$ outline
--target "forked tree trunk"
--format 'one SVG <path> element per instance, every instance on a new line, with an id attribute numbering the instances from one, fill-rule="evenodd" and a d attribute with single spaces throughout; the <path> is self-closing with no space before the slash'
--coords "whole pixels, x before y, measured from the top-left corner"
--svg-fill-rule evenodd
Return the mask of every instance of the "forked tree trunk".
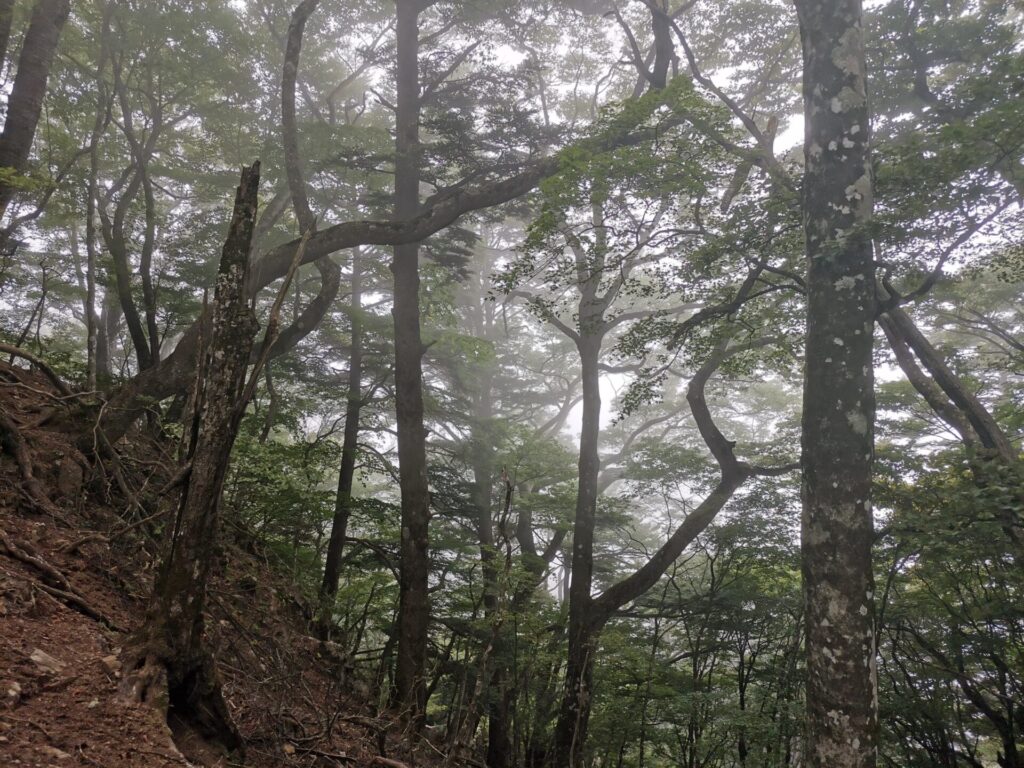
<path id="1" fill-rule="evenodd" d="M 222 254 L 212 308 L 212 332 L 205 358 L 201 389 L 197 394 L 189 458 L 192 469 L 184 489 L 148 607 L 145 622 L 128 647 L 122 691 L 135 700 L 173 708 L 206 734 L 232 749 L 242 745 L 221 694 L 220 684 L 213 662 L 203 643 L 205 599 L 218 537 L 220 497 L 230 456 L 243 409 L 241 401 L 245 375 L 258 323 L 246 300 L 245 286 L 257 203 L 259 163 L 242 171 L 229 232 Z"/>
<path id="2" fill-rule="evenodd" d="M 872 211 L 872 185 L 861 0 L 797 0 L 802 42 L 806 161 L 803 200 L 807 261 L 807 330 L 802 427 L 802 548 L 807 654 L 807 763 L 812 768 L 870 768 L 876 763 L 878 719 L 872 560 L 873 523 L 871 505 L 874 411 L 873 372 L 873 330 L 877 307 L 875 275 L 869 225 Z"/>
<path id="3" fill-rule="evenodd" d="M 737 354 L 764 346 L 771 341 L 769 337 L 734 345 L 726 337 L 690 381 L 687 390 L 687 401 L 701 436 L 719 465 L 721 476 L 716 486 L 700 504 L 685 518 L 664 543 L 642 566 L 595 597 L 587 589 L 585 609 L 574 615 L 570 601 L 569 647 L 562 703 L 552 751 L 544 764 L 553 768 L 576 768 L 583 765 L 585 741 L 592 704 L 592 681 L 596 650 L 604 627 L 617 611 L 647 592 L 714 519 L 748 478 L 758 475 L 780 475 L 793 468 L 788 466 L 773 468 L 757 467 L 738 460 L 733 451 L 733 443 L 725 438 L 715 424 L 706 401 L 705 390 L 708 380 L 725 360 Z M 581 452 L 580 466 L 590 468 L 598 460 L 596 442 L 593 451 Z M 747 279 L 736 300 L 742 303 L 755 283 L 752 277 Z M 588 555 L 586 575 L 592 576 L 592 546 L 581 550 L 574 546 L 574 558 L 579 550 Z M 584 356 L 584 387 L 586 393 L 588 364 Z M 572 568 L 573 582 L 578 577 L 575 561 Z M 586 404 L 584 410 L 584 434 L 587 429 Z M 581 599 L 579 594 L 570 593 L 570 599 Z M 595 357 L 593 379 L 597 382 Z M 592 530 L 583 529 L 592 540 Z M 590 393 L 590 398 L 598 398 L 600 394 Z M 575 531 L 581 530 L 577 518 Z M 596 491 L 592 502 L 596 507 Z"/>
<path id="4" fill-rule="evenodd" d="M 953 410 L 937 409 L 937 413 L 945 420 L 953 413 L 959 414 L 952 419 L 959 419 L 961 427 L 956 429 L 964 438 L 963 421 L 967 422 L 984 451 L 989 455 L 1009 463 L 1016 461 L 1018 455 L 1012 443 L 993 416 L 979 399 L 949 367 L 939 352 L 928 340 L 903 309 L 896 307 L 889 310 L 880 322 L 890 340 L 898 360 L 914 386 L 921 392 L 921 384 L 927 385 L 927 381 L 915 376 L 911 367 L 913 361 L 901 356 L 901 346 L 908 348 L 921 361 L 931 378 L 948 400 Z M 933 396 L 925 396 L 934 409 L 940 401 Z"/>

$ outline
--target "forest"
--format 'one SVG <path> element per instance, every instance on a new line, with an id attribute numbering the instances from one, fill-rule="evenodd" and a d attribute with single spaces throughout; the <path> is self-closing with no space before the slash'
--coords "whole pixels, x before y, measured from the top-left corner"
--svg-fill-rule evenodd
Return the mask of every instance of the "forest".
<path id="1" fill-rule="evenodd" d="M 0 764 L 5 766 L 527 768 L 1024 768 L 1024 6 L 1015 0 L 0 0 Z"/>

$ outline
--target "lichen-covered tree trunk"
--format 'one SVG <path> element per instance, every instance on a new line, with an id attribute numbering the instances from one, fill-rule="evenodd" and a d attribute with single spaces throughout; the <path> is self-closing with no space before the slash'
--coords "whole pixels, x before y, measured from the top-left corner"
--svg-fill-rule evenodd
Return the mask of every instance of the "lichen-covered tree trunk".
<path id="1" fill-rule="evenodd" d="M 242 746 L 221 695 L 217 673 L 203 643 L 205 599 L 218 535 L 220 498 L 231 451 L 243 408 L 241 400 L 248 363 L 258 323 L 246 299 L 245 287 L 257 202 L 259 163 L 243 170 L 229 232 L 221 257 L 212 309 L 212 330 L 205 356 L 202 389 L 196 396 L 194 431 L 189 453 L 191 470 L 172 526 L 144 622 L 126 651 L 127 671 L 121 690 L 136 701 L 149 701 L 161 707 L 172 706 L 207 734 L 231 749 Z"/>
<path id="2" fill-rule="evenodd" d="M 7 101 L 6 117 L 0 140 L 0 169 L 21 173 L 27 164 L 46 92 L 48 78 L 63 26 L 69 14 L 71 0 L 38 0 L 34 7 L 24 39 L 12 88 Z M 4 213 L 16 189 L 7 175 L 0 179 L 0 217 Z"/>
<path id="3" fill-rule="evenodd" d="M 874 410 L 873 379 L 873 333 L 877 300 L 869 222 L 873 208 L 861 0 L 797 0 L 802 42 L 806 162 L 803 195 L 807 264 L 807 329 L 802 437 L 803 502 L 802 545 L 807 654 L 807 763 L 813 768 L 866 768 L 876 763 L 878 719 L 872 561 L 873 524 L 871 506 Z"/>

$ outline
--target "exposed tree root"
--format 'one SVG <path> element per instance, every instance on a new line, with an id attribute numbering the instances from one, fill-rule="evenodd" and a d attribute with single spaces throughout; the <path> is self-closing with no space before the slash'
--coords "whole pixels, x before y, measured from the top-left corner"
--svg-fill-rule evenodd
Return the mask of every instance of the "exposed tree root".
<path id="1" fill-rule="evenodd" d="M 0 342 L 0 352 L 12 355 L 26 360 L 36 367 L 47 377 L 62 396 L 69 397 L 74 395 L 70 389 L 49 365 L 35 355 L 19 347 L 12 345 Z"/>
<path id="2" fill-rule="evenodd" d="M 244 745 L 223 697 L 220 679 L 212 659 L 207 655 L 189 662 L 181 659 L 168 660 L 159 652 L 151 649 L 145 652 L 137 646 L 126 651 L 125 673 L 120 686 L 121 696 L 134 703 L 150 705 L 167 718 L 173 713 L 201 735 L 204 739 L 229 751 L 243 751 Z"/>
<path id="3" fill-rule="evenodd" d="M 50 584 L 38 583 L 39 587 L 49 594 L 60 599 L 77 611 L 90 618 L 99 622 L 116 631 L 125 631 L 88 602 L 70 583 L 63 573 L 47 561 L 27 542 L 16 542 L 4 531 L 0 529 L 0 552 L 14 559 L 31 566 L 43 574 Z"/>
<path id="4" fill-rule="evenodd" d="M 21 472 L 23 489 L 30 502 L 42 512 L 65 524 L 70 526 L 69 522 L 58 507 L 50 500 L 38 479 L 35 477 L 33 461 L 27 445 L 20 430 L 4 408 L 0 405 L 0 445 L 15 458 Z"/>

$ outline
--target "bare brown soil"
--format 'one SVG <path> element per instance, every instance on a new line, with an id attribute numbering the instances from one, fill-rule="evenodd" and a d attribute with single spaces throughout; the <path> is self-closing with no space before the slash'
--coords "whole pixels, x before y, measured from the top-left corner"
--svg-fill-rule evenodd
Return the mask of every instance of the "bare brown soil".
<path id="1" fill-rule="evenodd" d="M 245 755 L 226 755 L 212 747 L 172 710 L 167 717 L 151 706 L 130 704 L 118 697 L 119 651 L 142 616 L 159 545 L 143 520 L 159 506 L 151 493 L 171 479 L 174 469 L 169 446 L 139 436 L 118 462 L 96 466 L 75 448 L 76 438 L 90 427 L 84 420 L 73 429 L 75 400 L 62 400 L 47 377 L 0 361 L 0 406 L 20 433 L 30 455 L 35 476 L 53 504 L 48 510 L 26 490 L 23 474 L 9 449 L 0 453 L 0 766 L 48 767 L 159 768 L 188 765 L 273 767 L 290 766 L 435 765 L 442 761 L 426 744 L 413 754 L 396 720 L 378 713 L 365 684 L 358 680 L 335 646 L 325 645 L 307 635 L 306 606 L 293 588 L 261 556 L 258 544 L 235 528 L 225 532 L 219 571 L 210 591 L 207 640 L 217 660 L 228 705 L 246 743 Z"/>

